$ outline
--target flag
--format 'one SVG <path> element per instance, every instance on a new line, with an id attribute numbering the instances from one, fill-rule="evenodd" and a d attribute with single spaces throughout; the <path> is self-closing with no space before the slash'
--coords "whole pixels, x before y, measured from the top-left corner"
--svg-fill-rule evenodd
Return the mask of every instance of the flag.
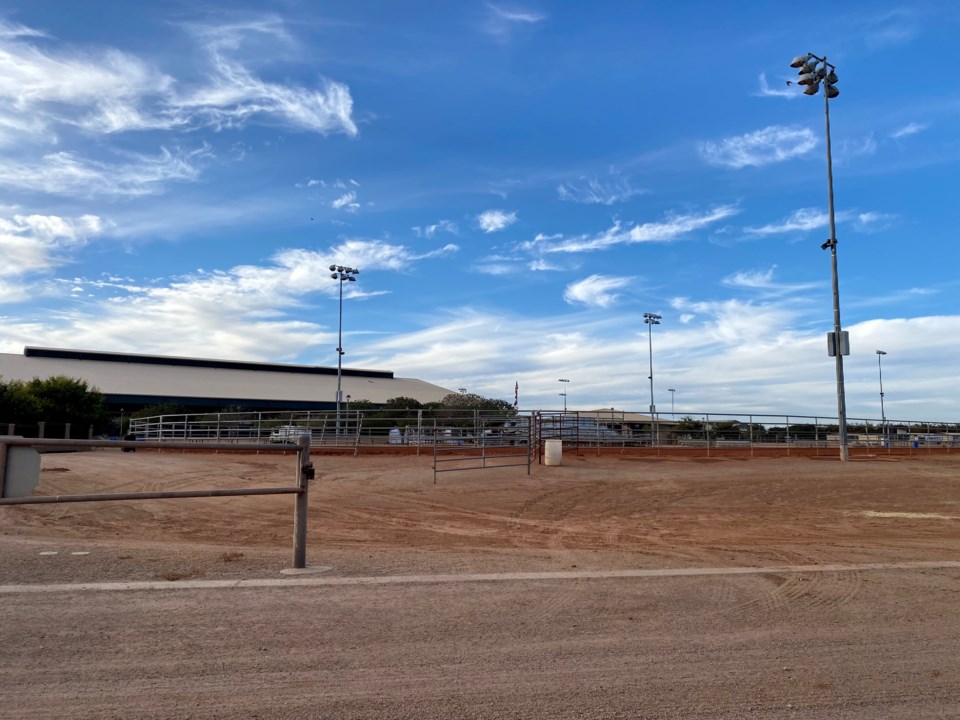
<path id="1" fill-rule="evenodd" d="M 518 382 L 519 381 L 515 382 L 515 392 L 514 407 L 518 409 Z"/>

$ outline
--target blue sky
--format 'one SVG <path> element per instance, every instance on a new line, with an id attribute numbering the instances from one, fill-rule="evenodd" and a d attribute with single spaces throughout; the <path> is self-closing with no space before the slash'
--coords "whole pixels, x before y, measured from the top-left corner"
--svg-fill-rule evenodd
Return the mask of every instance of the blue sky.
<path id="1" fill-rule="evenodd" d="M 960 179 L 960 82 L 947 63 L 960 31 L 960 11 L 954 3 L 697 3 L 459 2 L 89 3 L 3 0 L 0 17 L 0 351 L 19 353 L 27 345 L 335 365 L 339 289 L 326 267 L 339 262 L 362 270 L 344 295 L 344 362 L 511 400 L 518 382 L 521 408 L 558 408 L 565 388 L 570 407 L 645 410 L 649 404 L 647 311 L 664 316 L 652 333 L 657 408 L 688 412 L 766 412 L 836 415 L 836 386 L 824 335 L 833 328 L 829 257 L 819 246 L 828 237 L 823 100 L 788 86 L 793 56 L 812 51 L 837 65 L 841 95 L 831 103 L 841 308 L 853 351 L 845 363 L 848 416 L 880 417 L 877 349 L 882 349 L 886 416 L 958 421 L 960 402 L 957 226 Z"/>

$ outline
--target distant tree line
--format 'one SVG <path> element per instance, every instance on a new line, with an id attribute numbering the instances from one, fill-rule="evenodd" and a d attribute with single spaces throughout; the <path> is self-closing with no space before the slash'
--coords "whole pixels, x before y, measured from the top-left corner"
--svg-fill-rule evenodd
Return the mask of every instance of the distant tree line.
<path id="1" fill-rule="evenodd" d="M 686 416 L 680 419 L 672 429 L 676 435 L 704 436 L 708 431 L 712 438 L 732 440 L 746 440 L 751 438 L 756 441 L 769 441 L 784 442 L 787 438 L 796 439 L 810 439 L 840 432 L 838 423 L 828 424 L 799 423 L 782 426 L 768 426 L 730 421 L 710 421 L 709 423 Z M 943 433 L 960 431 L 960 426 L 942 423 L 921 424 L 910 426 L 911 433 Z M 847 423 L 847 434 L 876 434 L 884 431 L 882 424 Z M 899 424 L 888 424 L 887 429 L 891 432 L 897 432 L 903 426 Z"/>
<path id="2" fill-rule="evenodd" d="M 396 426 L 402 427 L 415 424 L 419 416 L 426 420 L 442 417 L 445 426 L 472 426 L 473 419 L 468 413 L 475 410 L 488 414 L 497 414 L 507 417 L 513 417 L 518 413 L 512 404 L 504 400 L 487 398 L 473 393 L 450 393 L 437 402 L 423 403 L 413 398 L 402 396 L 388 399 L 385 403 L 378 406 L 367 400 L 352 401 L 349 406 L 351 413 L 358 411 L 363 413 L 364 426 L 370 428 L 388 428 Z M 460 411 L 459 416 L 451 416 L 450 411 Z"/>

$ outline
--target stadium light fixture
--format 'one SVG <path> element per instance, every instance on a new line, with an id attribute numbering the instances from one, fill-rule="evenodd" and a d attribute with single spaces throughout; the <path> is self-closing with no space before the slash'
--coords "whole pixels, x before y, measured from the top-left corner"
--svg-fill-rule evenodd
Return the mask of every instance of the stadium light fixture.
<path id="1" fill-rule="evenodd" d="M 655 416 L 656 408 L 654 398 L 653 363 L 652 356 L 652 329 L 653 325 L 659 325 L 663 316 L 652 313 L 643 313 L 644 321 L 648 326 L 649 367 L 650 399 L 650 403 L 649 410 L 651 419 L 651 423 L 655 424 Z M 656 441 L 659 442 L 658 436 Z"/>
<path id="2" fill-rule="evenodd" d="M 850 353 L 846 334 L 841 328 L 837 258 L 837 246 L 833 183 L 829 101 L 839 96 L 839 90 L 836 86 L 838 79 L 835 66 L 827 62 L 827 58 L 809 53 L 795 57 L 789 65 L 799 71 L 798 84 L 805 85 L 804 94 L 813 96 L 818 93 L 822 84 L 824 97 L 826 140 L 829 224 L 830 236 L 820 249 L 829 249 L 831 253 L 834 329 L 828 336 L 829 354 L 835 357 L 840 453 L 840 461 L 848 461 L 848 443 L 843 364 L 843 356 Z"/>
<path id="3" fill-rule="evenodd" d="M 360 273 L 358 269 L 340 265 L 331 265 L 329 268 L 331 272 L 331 278 L 339 281 L 339 313 L 338 336 L 338 345 L 336 349 L 338 356 L 336 407 L 336 436 L 340 437 L 341 419 L 342 381 L 342 356 L 344 355 L 342 339 L 343 311 L 343 284 L 357 281 L 356 275 Z"/>
<path id="4" fill-rule="evenodd" d="M 567 392 L 566 385 L 564 385 L 564 391 L 558 394 L 563 398 L 563 412 L 566 413 L 567 411 Z M 563 383 L 570 383 L 569 379 L 562 378 L 557 381 Z"/>

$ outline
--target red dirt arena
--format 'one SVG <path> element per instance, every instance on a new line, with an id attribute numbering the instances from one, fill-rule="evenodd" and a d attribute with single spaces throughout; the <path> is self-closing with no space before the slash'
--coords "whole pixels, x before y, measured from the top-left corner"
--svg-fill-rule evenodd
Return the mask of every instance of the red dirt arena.
<path id="1" fill-rule="evenodd" d="M 292 556 L 293 498 L 282 496 L 48 504 L 0 508 L 0 590 L 4 616 L 0 718 L 767 718 L 960 718 L 960 453 L 866 454 L 842 463 L 828 450 L 801 457 L 686 456 L 673 451 L 621 454 L 566 450 L 562 465 L 473 469 L 433 475 L 433 455 L 315 454 L 309 504 L 308 573 L 282 574 Z M 296 471 L 293 455 L 102 451 L 43 455 L 39 495 L 290 485 Z"/>

